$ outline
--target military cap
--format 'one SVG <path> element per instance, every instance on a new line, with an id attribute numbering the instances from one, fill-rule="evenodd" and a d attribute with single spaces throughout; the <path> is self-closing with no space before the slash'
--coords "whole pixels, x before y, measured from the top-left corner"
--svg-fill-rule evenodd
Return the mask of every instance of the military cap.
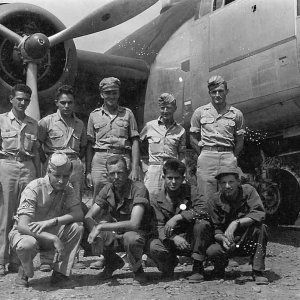
<path id="1" fill-rule="evenodd" d="M 176 105 L 176 101 L 175 97 L 171 94 L 167 93 L 162 93 L 158 99 L 158 101 L 159 105 L 163 105 L 170 104 Z"/>
<path id="2" fill-rule="evenodd" d="M 212 76 L 208 81 L 208 87 L 209 91 L 210 91 L 218 87 L 222 84 L 224 84 L 227 89 L 227 83 L 224 79 L 224 78 L 219 75 L 214 75 L 216 76 Z"/>
<path id="3" fill-rule="evenodd" d="M 225 175 L 234 174 L 234 175 L 237 174 L 240 178 L 240 172 L 239 168 L 238 168 L 231 166 L 224 166 L 220 167 L 216 174 L 215 178 L 218 180 Z"/>
<path id="4" fill-rule="evenodd" d="M 109 78 L 104 78 L 104 79 L 100 81 L 99 85 L 99 89 L 100 91 L 113 90 L 119 89 L 121 85 L 121 83 L 119 79 L 114 77 L 107 77 Z"/>
<path id="5" fill-rule="evenodd" d="M 48 170 L 61 174 L 67 173 L 69 171 L 71 174 L 72 170 L 72 164 L 70 160 L 66 154 L 61 152 L 56 152 L 58 153 L 53 153 L 50 157 L 48 164 Z"/>

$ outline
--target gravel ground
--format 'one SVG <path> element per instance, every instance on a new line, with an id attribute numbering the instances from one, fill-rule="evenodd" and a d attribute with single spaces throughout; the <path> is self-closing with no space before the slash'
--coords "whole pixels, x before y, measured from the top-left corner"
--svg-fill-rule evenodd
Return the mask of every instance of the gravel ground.
<path id="1" fill-rule="evenodd" d="M 266 286 L 256 286 L 251 278 L 251 269 L 244 259 L 237 258 L 231 262 L 226 271 L 227 275 L 225 280 L 210 280 L 197 284 L 188 283 L 184 278 L 191 270 L 191 265 L 183 264 L 176 267 L 175 277 L 174 281 L 159 281 L 159 273 L 155 267 L 146 267 L 146 272 L 150 280 L 148 284 L 141 286 L 133 281 L 131 271 L 119 270 L 111 281 L 101 281 L 96 278 L 99 271 L 89 269 L 73 271 L 73 278 L 76 284 L 73 289 L 57 289 L 50 286 L 49 281 L 50 273 L 35 272 L 34 278 L 30 280 L 30 288 L 15 288 L 14 283 L 15 274 L 8 274 L 0 279 L 0 288 L 1 292 L 0 299 L 29 299 L 34 300 L 41 299 L 45 300 L 66 299 L 128 299 L 132 300 L 139 299 L 203 299 L 207 300 L 220 299 L 274 300 L 281 299 L 287 299 L 300 300 L 300 230 L 281 228 L 270 229 L 270 240 L 268 247 L 266 262 L 266 276 L 270 279 L 270 284 Z M 89 258 L 82 258 L 83 263 L 87 265 L 95 259 Z M 205 269 L 208 275 L 213 267 L 209 266 Z"/>

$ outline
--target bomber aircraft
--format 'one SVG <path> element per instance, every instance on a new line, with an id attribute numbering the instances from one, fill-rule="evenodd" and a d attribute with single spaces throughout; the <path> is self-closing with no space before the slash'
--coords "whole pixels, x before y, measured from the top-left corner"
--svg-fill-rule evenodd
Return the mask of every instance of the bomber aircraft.
<path id="1" fill-rule="evenodd" d="M 194 109 L 209 102 L 206 82 L 211 75 L 220 74 L 227 80 L 229 87 L 228 102 L 244 112 L 247 127 L 245 147 L 240 163 L 246 179 L 257 188 L 261 195 L 271 224 L 293 224 L 297 219 L 300 209 L 300 77 L 299 69 L 300 61 L 299 39 L 300 35 L 300 0 L 163 0 L 160 14 L 154 19 L 126 37 L 104 53 L 76 50 L 72 39 L 106 29 L 121 23 L 148 8 L 157 1 L 143 0 L 113 0 L 90 14 L 67 29 L 57 17 L 41 7 L 26 3 L 10 3 L 0 5 L 0 70 L 1 112 L 8 110 L 8 104 L 5 100 L 11 86 L 18 82 L 27 82 L 35 92 L 29 113 L 36 118 L 52 112 L 54 90 L 63 83 L 75 84 L 79 101 L 77 111 L 85 121 L 90 111 L 100 104 L 97 84 L 104 76 L 116 76 L 122 80 L 121 102 L 132 109 L 141 128 L 145 122 L 157 116 L 156 99 L 163 92 L 173 92 L 178 102 L 177 119 L 188 129 L 190 118 Z"/>

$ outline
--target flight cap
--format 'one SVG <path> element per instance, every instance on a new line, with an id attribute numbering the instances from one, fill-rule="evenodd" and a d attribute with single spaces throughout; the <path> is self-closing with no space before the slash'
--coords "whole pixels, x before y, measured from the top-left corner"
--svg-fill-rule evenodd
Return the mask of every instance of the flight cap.
<path id="1" fill-rule="evenodd" d="M 59 174 L 65 174 L 69 172 L 70 174 L 72 171 L 72 163 L 66 154 L 61 152 L 57 152 L 59 153 L 53 153 L 50 157 L 48 164 L 48 169 L 53 172 L 55 172 Z"/>
<path id="2" fill-rule="evenodd" d="M 171 94 L 167 93 L 163 93 L 159 96 L 158 101 L 158 103 L 160 106 L 163 105 L 171 104 L 176 105 L 176 101 L 175 97 Z"/>
<path id="3" fill-rule="evenodd" d="M 237 174 L 240 178 L 240 173 L 241 173 L 239 169 L 240 168 L 238 168 L 231 166 L 223 166 L 219 168 L 215 177 L 217 180 L 221 179 L 223 176 L 228 175 L 233 175 Z"/>
<path id="4" fill-rule="evenodd" d="M 224 84 L 227 89 L 227 83 L 224 79 L 224 78 L 219 75 L 215 75 L 210 78 L 209 77 L 208 83 L 208 87 L 209 91 L 210 91 L 218 87 L 222 84 Z"/>
<path id="5" fill-rule="evenodd" d="M 115 90 L 119 90 L 121 85 L 121 83 L 119 79 L 114 77 L 109 77 L 102 79 L 99 84 L 99 88 L 100 92 L 102 91 Z"/>

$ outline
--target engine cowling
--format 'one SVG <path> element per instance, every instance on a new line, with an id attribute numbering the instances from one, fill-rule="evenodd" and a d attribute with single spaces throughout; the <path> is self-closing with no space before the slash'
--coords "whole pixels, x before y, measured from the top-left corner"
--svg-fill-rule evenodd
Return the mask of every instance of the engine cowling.
<path id="1" fill-rule="evenodd" d="M 63 84 L 73 84 L 74 82 L 77 70 L 77 60 L 76 49 L 73 41 L 70 40 L 52 47 L 49 52 L 38 65 L 38 93 L 41 115 L 43 116 L 52 110 L 54 94 L 57 87 Z M 20 35 L 30 35 L 34 33 L 41 33 L 49 37 L 65 28 L 64 24 L 52 14 L 46 10 L 37 6 L 29 4 L 20 3 L 18 4 L 5 4 L 1 5 L 0 18 L 0 23 Z M 0 113 L 7 111 L 9 108 L 8 96 L 11 88 L 14 84 L 26 82 L 26 63 L 20 56 L 20 54 L 13 43 L 0 35 L 0 90 L 1 96 L 0 109 Z"/>

